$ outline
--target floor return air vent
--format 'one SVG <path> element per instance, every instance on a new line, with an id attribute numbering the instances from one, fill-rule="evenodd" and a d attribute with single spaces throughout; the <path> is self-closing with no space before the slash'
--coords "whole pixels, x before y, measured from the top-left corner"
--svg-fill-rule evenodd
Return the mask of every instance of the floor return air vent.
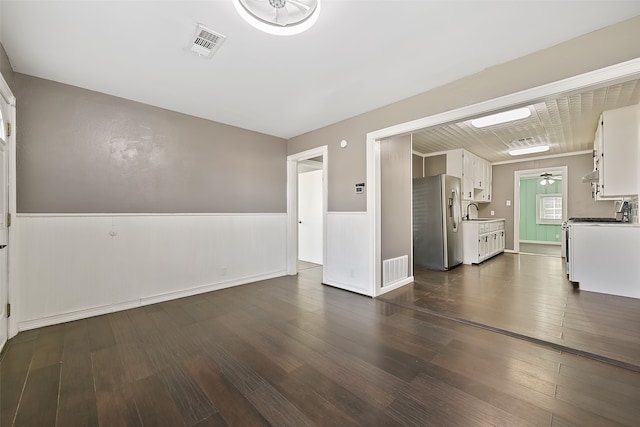
<path id="1" fill-rule="evenodd" d="M 408 276 L 408 256 L 406 255 L 400 257 L 389 259 L 383 261 L 383 280 L 382 287 L 387 286 L 395 283 L 407 278 Z"/>

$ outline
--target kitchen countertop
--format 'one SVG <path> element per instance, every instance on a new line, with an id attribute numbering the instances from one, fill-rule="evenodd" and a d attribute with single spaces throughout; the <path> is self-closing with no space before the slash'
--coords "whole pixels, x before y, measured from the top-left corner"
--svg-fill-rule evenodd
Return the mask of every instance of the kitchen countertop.
<path id="1" fill-rule="evenodd" d="M 577 222 L 571 223 L 571 227 L 576 226 L 584 227 L 582 226 L 593 227 L 631 227 L 640 227 L 640 223 L 620 222 L 604 222 L 600 223 L 596 222 Z"/>

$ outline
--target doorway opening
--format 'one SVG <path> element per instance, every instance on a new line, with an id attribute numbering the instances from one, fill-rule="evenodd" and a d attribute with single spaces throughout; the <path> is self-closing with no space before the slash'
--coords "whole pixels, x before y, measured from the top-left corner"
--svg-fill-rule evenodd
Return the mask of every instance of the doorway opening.
<path id="1" fill-rule="evenodd" d="M 323 252 L 323 194 L 322 188 L 323 176 L 322 168 L 323 160 L 323 155 L 311 159 L 298 161 L 298 266 L 298 270 L 324 265 Z"/>
<path id="2" fill-rule="evenodd" d="M 324 146 L 298 153 L 287 157 L 287 230 L 288 235 L 287 244 L 287 271 L 289 275 L 295 275 L 299 270 L 322 266 L 323 274 L 323 282 L 325 282 L 326 270 L 325 264 L 326 256 L 326 230 L 328 195 L 327 175 L 328 167 L 328 146 Z"/>
<path id="3" fill-rule="evenodd" d="M 558 257 L 562 257 L 562 222 L 567 220 L 567 181 L 568 175 L 567 166 L 562 166 L 543 169 L 534 169 L 515 171 L 514 192 L 514 252 Z"/>

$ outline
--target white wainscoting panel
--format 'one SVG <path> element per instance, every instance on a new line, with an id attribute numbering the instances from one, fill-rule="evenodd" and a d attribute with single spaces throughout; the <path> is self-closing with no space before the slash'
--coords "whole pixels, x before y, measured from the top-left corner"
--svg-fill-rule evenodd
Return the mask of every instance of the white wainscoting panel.
<path id="1" fill-rule="evenodd" d="M 12 250 L 12 275 L 17 293 L 18 329 L 24 330 L 91 316 L 280 276 L 286 275 L 286 214 L 228 214 L 48 215 L 20 214 L 14 223 L 17 240 Z"/>
<path id="2" fill-rule="evenodd" d="M 325 262 L 326 276 L 326 284 L 365 295 L 373 296 L 374 289 L 370 275 L 369 256 L 370 245 L 368 239 L 368 218 L 366 212 L 329 212 L 327 218 L 327 258 Z"/>

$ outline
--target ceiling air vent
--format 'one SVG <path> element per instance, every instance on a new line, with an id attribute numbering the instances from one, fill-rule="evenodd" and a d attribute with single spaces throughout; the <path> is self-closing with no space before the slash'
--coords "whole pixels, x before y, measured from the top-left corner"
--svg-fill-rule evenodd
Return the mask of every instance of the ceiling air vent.
<path id="1" fill-rule="evenodd" d="M 195 32 L 190 49 L 191 51 L 196 53 L 201 56 L 211 58 L 215 52 L 225 40 L 226 36 L 209 29 L 201 25 L 198 25 Z"/>

